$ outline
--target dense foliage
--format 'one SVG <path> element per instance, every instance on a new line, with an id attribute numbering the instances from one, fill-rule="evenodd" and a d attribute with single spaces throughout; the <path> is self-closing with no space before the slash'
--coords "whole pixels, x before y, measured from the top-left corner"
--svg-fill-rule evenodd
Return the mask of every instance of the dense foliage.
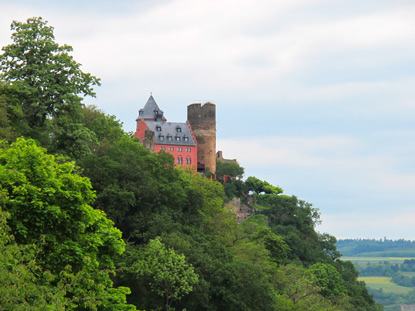
<path id="1" fill-rule="evenodd" d="M 65 161 L 65 159 L 46 154 L 44 149 L 38 147 L 34 141 L 20 138 L 10 146 L 4 143 L 0 147 L 0 188 L 1 208 L 9 214 L 7 224 L 15 240 L 20 245 L 38 245 L 39 250 L 36 256 L 36 262 L 42 269 L 51 273 L 55 282 L 61 281 L 69 271 L 73 274 L 75 285 L 66 291 L 67 296 L 71 296 L 71 306 L 84 310 L 94 310 L 98 305 L 104 310 L 112 310 L 112 302 L 116 296 L 123 295 L 127 292 L 124 288 L 113 289 L 110 274 L 114 272 L 114 261 L 124 250 L 124 243 L 121 237 L 121 233 L 105 215 L 102 211 L 93 208 L 89 205 L 95 197 L 89 180 L 76 174 L 74 163 Z M 120 310 L 131 310 L 131 307 L 122 308 L 118 306 Z"/>
<path id="2" fill-rule="evenodd" d="M 72 310 L 203 310 L 211 311 L 293 310 L 379 310 L 363 284 L 357 281 L 357 273 L 351 263 L 340 261 L 334 237 L 316 232 L 315 227 L 319 222 L 319 212 L 312 205 L 293 196 L 283 195 L 281 188 L 254 177 L 222 184 L 190 171 L 175 167 L 172 155 L 163 152 L 152 153 L 123 131 L 115 117 L 106 115 L 94 107 L 83 107 L 79 94 L 94 95 L 90 86 L 98 83 L 98 79 L 79 71 L 79 66 L 67 53 L 70 49 L 54 44 L 52 29 L 40 18 L 32 18 L 25 23 L 13 22 L 14 44 L 3 48 L 0 107 L 6 117 L 0 119 L 0 135 L 10 143 L 3 142 L 0 149 L 0 202 L 2 223 L 0 274 L 9 278 L 0 284 L 0 294 L 8 295 L 9 299 L 0 298 L 5 310 L 31 309 Z M 224 208 L 224 202 L 235 196 L 259 212 L 238 225 L 234 212 Z M 10 283 L 16 284 L 20 290 L 11 292 Z M 234 172 L 229 174 L 243 174 L 243 169 Z M 69 62 L 58 70 L 61 62 Z M 30 91 L 37 96 L 27 96 Z"/>

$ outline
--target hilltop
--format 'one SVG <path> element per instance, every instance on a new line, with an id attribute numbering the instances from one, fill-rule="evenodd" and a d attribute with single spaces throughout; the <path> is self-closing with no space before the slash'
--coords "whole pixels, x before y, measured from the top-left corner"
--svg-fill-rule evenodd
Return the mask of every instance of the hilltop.
<path id="1" fill-rule="evenodd" d="M 216 173 L 223 183 L 189 169 L 176 166 L 173 156 L 163 151 L 152 152 L 144 148 L 138 139 L 125 132 L 116 117 L 108 115 L 96 108 L 83 106 L 83 96 L 94 96 L 93 87 L 99 85 L 100 79 L 81 71 L 80 66 L 70 55 L 72 47 L 59 45 L 54 41 L 53 30 L 42 18 L 30 18 L 25 23 L 13 22 L 13 43 L 5 47 L 1 56 L 0 89 L 0 198 L 1 227 L 0 244 L 0 305 L 6 310 L 138 310 L 332 310 L 382 310 L 368 293 L 365 285 L 357 280 L 358 273 L 350 262 L 340 261 L 333 236 L 314 231 L 321 215 L 311 203 L 283 194 L 283 189 L 255 177 L 240 178 L 244 171 L 236 162 L 228 166 L 217 162 Z M 235 213 L 223 206 L 235 198 L 257 212 L 238 223 Z"/>

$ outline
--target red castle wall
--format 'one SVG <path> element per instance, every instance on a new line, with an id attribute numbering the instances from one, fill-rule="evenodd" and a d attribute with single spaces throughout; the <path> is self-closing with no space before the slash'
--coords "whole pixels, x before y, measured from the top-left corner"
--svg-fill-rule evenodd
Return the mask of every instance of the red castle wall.
<path id="1" fill-rule="evenodd" d="M 154 151 L 157 152 L 161 151 L 163 147 L 164 151 L 173 155 L 175 165 L 180 166 L 191 166 L 195 172 L 197 169 L 197 142 L 196 146 L 174 145 L 163 144 L 159 144 L 155 143 L 154 147 Z M 142 141 L 145 136 L 145 129 L 148 128 L 144 120 L 140 120 L 137 125 L 135 136 Z M 196 141 L 195 137 L 192 130 L 191 131 L 194 141 Z"/>
<path id="2" fill-rule="evenodd" d="M 192 166 L 195 172 L 197 168 L 197 147 L 186 146 L 178 145 L 163 145 L 155 144 L 155 152 L 159 152 L 163 148 L 164 151 L 173 155 L 175 165 L 182 166 Z"/>
<path id="3" fill-rule="evenodd" d="M 145 135 L 145 129 L 148 128 L 145 122 L 146 121 L 141 120 L 137 122 L 137 126 L 135 134 L 135 137 L 139 138 L 142 141 L 144 139 Z"/>

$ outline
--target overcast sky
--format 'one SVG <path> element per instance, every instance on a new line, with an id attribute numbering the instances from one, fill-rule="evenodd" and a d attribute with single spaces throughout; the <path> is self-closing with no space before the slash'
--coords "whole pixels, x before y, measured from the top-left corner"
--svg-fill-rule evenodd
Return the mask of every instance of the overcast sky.
<path id="1" fill-rule="evenodd" d="M 185 122 L 187 105 L 196 102 L 212 101 L 217 106 L 217 146 L 227 158 L 236 158 L 245 169 L 247 177 L 252 175 L 282 187 L 286 194 L 293 194 L 311 203 L 321 211 L 323 224 L 316 228 L 340 238 L 366 238 L 415 239 L 415 2 L 399 0 L 228 0 L 77 1 L 0 0 L 0 46 L 10 44 L 10 23 L 14 20 L 25 21 L 28 17 L 41 16 L 55 27 L 56 42 L 73 46 L 75 60 L 81 63 L 83 70 L 101 78 L 102 86 L 97 89 L 97 99 L 86 99 L 86 104 L 95 104 L 106 113 L 116 115 L 124 124 L 124 130 L 134 131 L 138 110 L 144 106 L 151 92 L 169 121 Z"/>

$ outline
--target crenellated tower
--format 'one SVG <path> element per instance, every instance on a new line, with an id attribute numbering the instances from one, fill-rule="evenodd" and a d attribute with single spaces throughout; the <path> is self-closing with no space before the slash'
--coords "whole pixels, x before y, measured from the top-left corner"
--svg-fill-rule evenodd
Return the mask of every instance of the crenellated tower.
<path id="1" fill-rule="evenodd" d="M 216 170 L 216 106 L 212 103 L 208 102 L 204 104 L 195 103 L 188 106 L 188 113 L 187 118 L 196 137 L 198 148 L 197 162 L 202 168 L 204 164 L 213 174 Z"/>

